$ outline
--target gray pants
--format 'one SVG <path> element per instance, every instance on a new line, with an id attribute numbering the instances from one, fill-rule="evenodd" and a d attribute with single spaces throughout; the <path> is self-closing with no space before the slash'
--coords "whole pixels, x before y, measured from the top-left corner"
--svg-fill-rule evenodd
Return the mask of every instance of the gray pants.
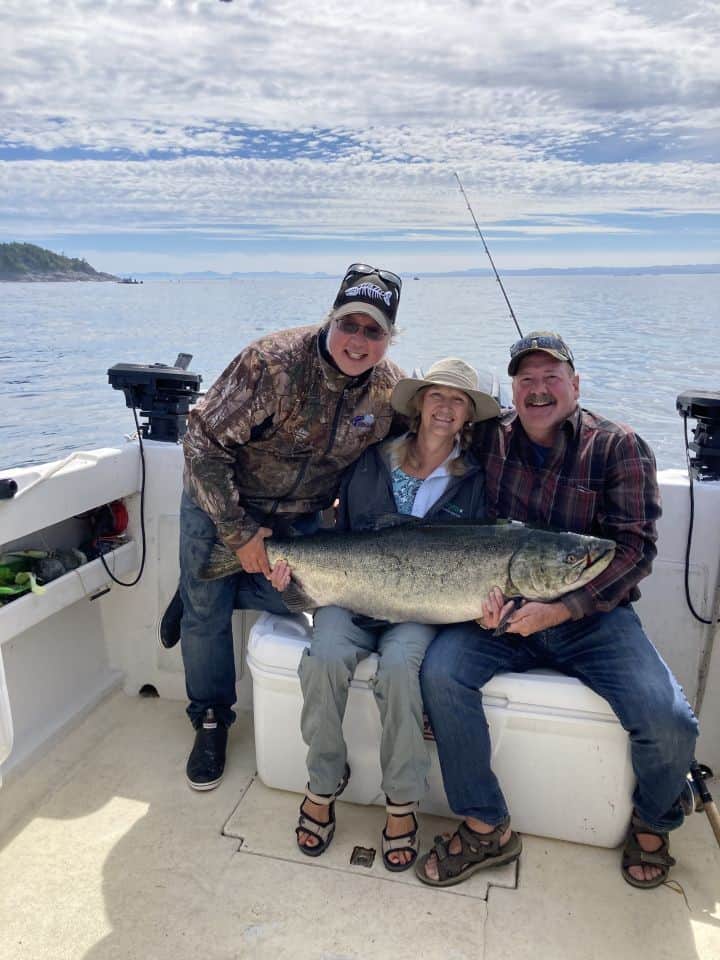
<path id="1" fill-rule="evenodd" d="M 334 792 L 343 775 L 347 754 L 342 728 L 350 682 L 358 663 L 375 651 L 381 660 L 372 686 L 382 722 L 380 753 L 383 792 L 396 804 L 420 800 L 425 790 L 429 759 L 423 735 L 423 712 L 419 672 L 426 650 L 437 632 L 437 627 L 411 622 L 394 624 L 384 628 L 369 628 L 353 623 L 353 613 L 335 605 L 317 610 L 314 619 L 314 631 L 310 647 L 303 654 L 298 671 L 304 698 L 301 722 L 302 737 L 308 746 L 307 764 L 311 792 L 328 795 Z"/>

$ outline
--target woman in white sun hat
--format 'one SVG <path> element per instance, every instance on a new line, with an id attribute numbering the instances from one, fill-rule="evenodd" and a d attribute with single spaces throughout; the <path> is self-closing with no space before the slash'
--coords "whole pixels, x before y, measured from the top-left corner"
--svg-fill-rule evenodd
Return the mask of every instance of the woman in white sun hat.
<path id="1" fill-rule="evenodd" d="M 418 857 L 416 806 L 425 790 L 429 760 L 423 736 L 423 710 L 418 674 L 426 650 L 437 631 L 435 626 L 411 622 L 396 624 L 373 621 L 334 605 L 315 611 L 312 645 L 304 652 L 299 669 L 304 701 L 301 723 L 303 737 L 309 748 L 307 758 L 309 780 L 296 831 L 299 849 L 308 856 L 319 856 L 328 848 L 335 830 L 334 800 L 344 788 L 350 775 L 342 726 L 350 681 L 359 662 L 375 651 L 381 657 L 373 687 L 383 727 L 380 751 L 387 815 L 381 841 L 383 863 L 390 872 L 409 869 Z M 394 409 L 409 418 L 411 428 L 403 436 L 371 446 L 346 473 L 340 489 L 337 528 L 345 532 L 373 528 L 379 518 L 395 513 L 442 520 L 482 520 L 485 516 L 485 482 L 483 469 L 468 449 L 472 423 L 498 416 L 500 407 L 490 394 L 492 378 L 481 386 L 477 371 L 462 359 L 446 358 L 435 362 L 424 376 L 400 379 L 390 397 Z M 282 590 L 291 574 L 287 565 L 275 564 L 272 582 Z"/>

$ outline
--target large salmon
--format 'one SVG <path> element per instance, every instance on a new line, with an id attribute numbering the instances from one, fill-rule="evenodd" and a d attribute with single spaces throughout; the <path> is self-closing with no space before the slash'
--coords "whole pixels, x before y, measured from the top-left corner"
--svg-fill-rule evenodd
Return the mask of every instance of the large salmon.
<path id="1" fill-rule="evenodd" d="M 267 539 L 266 544 L 269 561 L 288 560 L 294 579 L 282 596 L 289 609 L 299 612 L 333 604 L 379 620 L 451 623 L 482 617 L 482 603 L 493 586 L 499 586 L 506 597 L 551 601 L 588 583 L 608 566 L 615 553 L 615 542 L 574 533 L 540 530 L 517 523 L 490 525 L 412 521 L 374 531 L 343 533 L 328 531 L 287 539 Z M 241 568 L 235 554 L 222 544 L 217 544 L 200 578 L 214 579 L 239 572 Z"/>

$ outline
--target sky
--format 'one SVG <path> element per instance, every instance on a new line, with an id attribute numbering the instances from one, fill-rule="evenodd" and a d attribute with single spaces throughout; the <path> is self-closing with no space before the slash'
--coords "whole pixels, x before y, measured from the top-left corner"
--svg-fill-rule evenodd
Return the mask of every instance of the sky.
<path id="1" fill-rule="evenodd" d="M 499 269 L 720 263 L 720 2 L 684 0 L 383 0 L 358 4 L 319 0 L 4 0 L 0 5 L 0 242 L 24 241 L 88 260 L 95 268 L 113 273 L 290 271 L 340 273 L 350 261 L 361 260 L 402 272 L 461 270 L 489 265 L 453 173 L 458 174 Z"/>

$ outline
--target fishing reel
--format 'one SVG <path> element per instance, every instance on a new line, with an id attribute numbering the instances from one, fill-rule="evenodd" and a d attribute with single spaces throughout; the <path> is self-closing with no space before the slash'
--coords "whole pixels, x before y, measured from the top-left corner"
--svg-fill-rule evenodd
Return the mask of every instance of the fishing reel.
<path id="1" fill-rule="evenodd" d="M 685 784 L 679 798 L 679 802 L 686 816 L 694 812 L 704 812 L 705 804 L 712 801 L 705 781 L 712 779 L 713 775 L 712 769 L 706 765 L 693 762 L 687 775 Z"/>

